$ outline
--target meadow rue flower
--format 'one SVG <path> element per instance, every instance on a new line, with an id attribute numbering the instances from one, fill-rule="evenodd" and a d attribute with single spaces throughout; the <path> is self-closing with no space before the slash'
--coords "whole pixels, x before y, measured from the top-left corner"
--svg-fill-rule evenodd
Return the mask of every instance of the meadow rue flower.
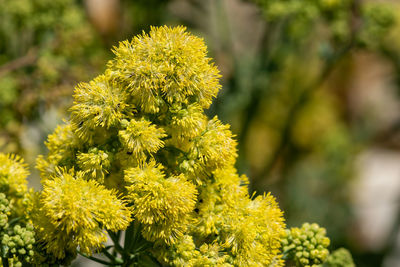
<path id="1" fill-rule="evenodd" d="M 138 159 L 145 158 L 146 153 L 151 154 L 157 152 L 162 146 L 163 148 L 164 143 L 161 139 L 166 136 L 165 132 L 162 128 L 158 128 L 154 125 L 151 124 L 151 122 L 144 119 L 138 120 L 132 119 L 126 123 L 126 130 L 119 130 L 119 135 L 121 143 L 123 143 L 126 150 L 134 155 Z"/>
<path id="2" fill-rule="evenodd" d="M 17 198 L 21 197 L 27 193 L 28 191 L 26 178 L 29 173 L 26 165 L 20 157 L 15 155 L 8 155 L 0 153 L 0 192 L 3 192 L 10 197 Z"/>
<path id="3" fill-rule="evenodd" d="M 74 95 L 74 105 L 70 108 L 72 125 L 79 138 L 89 141 L 94 137 L 89 133 L 100 127 L 108 128 L 119 123 L 119 122 L 124 116 L 122 112 L 130 107 L 126 100 L 128 97 L 127 93 L 122 89 L 120 85 L 112 81 L 105 75 L 100 75 L 92 81 L 88 83 L 81 83 L 76 87 Z"/>
<path id="4" fill-rule="evenodd" d="M 57 258 L 61 258 L 65 257 L 65 250 L 74 253 L 78 247 L 84 253 L 90 254 L 103 246 L 103 244 L 107 239 L 104 230 L 108 230 L 115 231 L 127 228 L 131 220 L 131 212 L 124 201 L 118 198 L 115 191 L 107 189 L 93 180 L 86 181 L 82 173 L 61 168 L 57 170 L 57 175 L 44 181 L 42 191 L 38 202 L 37 215 L 34 219 L 34 222 L 39 229 L 38 234 L 40 240 L 44 242 L 47 252 L 53 254 Z"/>
<path id="5" fill-rule="evenodd" d="M 86 153 L 79 153 L 77 156 L 77 163 L 84 175 L 90 176 L 92 178 L 100 181 L 104 181 L 104 176 L 108 173 L 108 169 L 110 166 L 110 162 L 108 158 L 109 156 L 105 151 L 94 148 Z"/>
<path id="6" fill-rule="evenodd" d="M 75 92 L 70 121 L 57 128 L 46 144 L 49 149 L 49 154 L 38 159 L 37 164 L 42 176 L 43 190 L 37 201 L 35 225 L 43 249 L 60 260 L 76 253 L 77 249 L 88 254 L 102 247 L 106 239 L 105 230 L 115 231 L 128 229 L 125 236 L 127 246 L 122 254 L 129 253 L 134 256 L 131 260 L 140 265 L 141 254 L 147 259 L 157 260 L 160 264 L 178 266 L 283 266 L 279 240 L 284 230 L 283 215 L 274 198 L 269 194 L 251 198 L 248 193 L 248 177 L 238 175 L 234 167 L 237 156 L 236 143 L 228 125 L 224 125 L 217 117 L 209 120 L 204 113 L 204 109 L 209 107 L 220 88 L 218 70 L 209 60 L 203 40 L 188 33 L 184 27 L 164 27 L 152 27 L 149 34 L 144 33 L 130 41 L 121 42 L 113 51 L 116 57 L 107 64 L 107 71 L 90 82 L 78 85 Z M 131 216 L 134 222 L 130 224 Z"/>
<path id="7" fill-rule="evenodd" d="M 172 28 L 166 27 L 154 28 L 149 33 L 138 36 L 129 41 L 121 42 L 119 47 L 114 49 L 116 58 L 109 62 L 108 66 L 119 81 L 126 85 L 128 89 L 134 97 L 131 101 L 145 112 L 156 113 L 162 108 L 175 103 L 185 104 L 197 102 L 204 108 L 208 108 L 221 86 L 218 80 L 220 76 L 218 71 L 207 56 L 207 49 L 202 39 L 191 35 L 185 31 L 185 27 L 178 27 Z"/>

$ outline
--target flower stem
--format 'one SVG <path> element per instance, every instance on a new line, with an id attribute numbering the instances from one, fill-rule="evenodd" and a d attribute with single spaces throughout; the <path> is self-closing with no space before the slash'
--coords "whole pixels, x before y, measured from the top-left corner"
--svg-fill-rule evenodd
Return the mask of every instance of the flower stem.
<path id="1" fill-rule="evenodd" d="M 4 267 L 9 267 L 9 263 L 8 258 L 2 257 L 1 258 L 3 266 Z"/>

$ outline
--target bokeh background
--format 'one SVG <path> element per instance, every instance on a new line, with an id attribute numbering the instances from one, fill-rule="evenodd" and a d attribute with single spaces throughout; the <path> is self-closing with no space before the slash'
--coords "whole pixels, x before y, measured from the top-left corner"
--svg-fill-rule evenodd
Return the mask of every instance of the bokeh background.
<path id="1" fill-rule="evenodd" d="M 68 108 L 71 104 L 74 86 L 79 82 L 88 81 L 105 70 L 106 61 L 112 58 L 111 48 L 119 42 L 149 29 L 151 25 L 185 25 L 193 34 L 203 37 L 209 48 L 209 53 L 221 72 L 223 89 L 208 112 L 209 117 L 217 115 L 224 123 L 230 123 L 239 143 L 239 171 L 248 175 L 251 181 L 251 190 L 259 194 L 269 190 L 277 197 L 285 215 L 288 226 L 299 226 L 304 222 L 316 222 L 325 227 L 332 241 L 331 250 L 343 246 L 351 250 L 358 266 L 400 267 L 400 1 L 360 0 L 0 0 L 0 151 L 18 153 L 25 157 L 32 170 L 30 185 L 39 189 L 39 177 L 34 169 L 36 155 L 46 153 L 44 145 L 46 138 L 63 119 L 68 119 Z"/>

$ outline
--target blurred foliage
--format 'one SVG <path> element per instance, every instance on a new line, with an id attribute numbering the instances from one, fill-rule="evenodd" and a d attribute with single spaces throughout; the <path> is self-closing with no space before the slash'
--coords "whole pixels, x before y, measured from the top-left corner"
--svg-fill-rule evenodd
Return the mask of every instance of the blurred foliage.
<path id="1" fill-rule="evenodd" d="M 390 39 L 396 31 L 395 5 L 389 2 L 332 0 L 299 1 L 255 0 L 261 11 L 265 23 L 259 45 L 254 53 L 233 51 L 232 59 L 233 65 L 230 78 L 225 83 L 222 95 L 210 113 L 220 114 L 223 120 L 233 123 L 234 132 L 238 134 L 240 159 L 239 168 L 251 177 L 252 189 L 258 192 L 271 189 L 278 197 L 283 208 L 289 226 L 297 225 L 306 220 L 316 221 L 328 229 L 335 247 L 352 245 L 350 234 L 354 221 L 350 204 L 352 191 L 351 187 L 355 177 L 355 160 L 359 152 L 371 145 L 382 132 L 391 135 L 396 133 L 396 122 L 384 129 L 366 112 L 354 114 L 350 97 L 352 65 L 358 53 L 367 53 L 386 58 L 387 62 L 399 70 L 399 51 Z M 226 40 L 227 44 L 221 46 L 230 47 L 234 32 Z M 233 24 L 226 15 L 225 23 Z M 378 258 L 371 266 L 377 266 Z M 398 71 L 393 75 L 399 77 Z M 380 263 L 384 257 L 381 253 Z"/>
<path id="2" fill-rule="evenodd" d="M 78 80 L 87 80 L 98 67 L 98 63 L 103 62 L 106 54 L 102 51 L 102 46 L 85 16 L 85 12 L 76 0 L 0 0 L 0 125 L 0 147 L 3 152 L 22 152 L 31 153 L 24 149 L 21 143 L 21 135 L 27 132 L 27 124 L 40 120 L 40 116 L 52 106 L 64 113 L 71 97 L 73 87 Z M 44 140 L 43 136 L 40 140 Z"/>

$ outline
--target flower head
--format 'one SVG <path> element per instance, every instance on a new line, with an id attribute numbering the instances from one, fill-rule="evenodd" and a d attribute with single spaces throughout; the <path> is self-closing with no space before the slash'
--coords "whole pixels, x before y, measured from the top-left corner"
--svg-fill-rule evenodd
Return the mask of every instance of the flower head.
<path id="1" fill-rule="evenodd" d="M 74 251 L 79 246 L 81 251 L 85 253 L 91 253 L 102 246 L 107 239 L 104 230 L 108 230 L 115 231 L 127 228 L 131 220 L 131 212 L 124 201 L 117 197 L 116 192 L 107 189 L 93 180 L 86 181 L 80 172 L 67 171 L 66 169 L 58 169 L 57 175 L 44 181 L 43 186 L 43 190 L 39 199 L 40 207 L 35 221 L 40 227 L 39 236 L 44 243 L 48 252 L 53 253 L 58 258 L 63 258 L 65 255 L 65 250 Z"/>
<path id="2" fill-rule="evenodd" d="M 220 88 L 218 80 L 220 76 L 217 69 L 206 55 L 207 51 L 202 39 L 191 35 L 185 31 L 186 27 L 179 27 L 171 28 L 165 27 L 152 27 L 150 33 L 136 37 L 131 41 L 125 41 L 113 50 L 117 58 L 109 62 L 109 67 L 117 77 L 127 85 L 131 94 L 135 96 L 133 100 L 136 105 L 146 112 L 154 113 L 158 112 L 168 104 L 179 103 L 187 104 L 197 102 L 204 108 L 208 108 Z"/>
<path id="3" fill-rule="evenodd" d="M 0 192 L 5 192 L 8 196 L 17 197 L 21 197 L 28 192 L 27 183 L 26 179 L 29 173 L 26 165 L 22 159 L 18 156 L 14 155 L 8 155 L 0 153 Z"/>
<path id="4" fill-rule="evenodd" d="M 145 159 L 146 154 L 151 154 L 157 152 L 165 143 L 160 139 L 166 136 L 165 132 L 162 128 L 158 128 L 149 121 L 143 119 L 139 120 L 132 119 L 128 122 L 123 123 L 127 127 L 123 130 L 120 130 L 118 134 L 121 142 L 125 150 L 134 155 L 137 159 L 141 160 Z"/>
<path id="5" fill-rule="evenodd" d="M 132 215 L 141 234 L 141 240 L 153 246 L 153 250 L 144 252 L 167 265 L 192 266 L 282 266 L 280 240 L 284 227 L 282 213 L 273 197 L 269 194 L 251 199 L 248 193 L 248 178 L 238 175 L 234 167 L 237 156 L 236 143 L 228 125 L 224 125 L 218 118 L 208 119 L 204 112 L 220 89 L 218 71 L 206 54 L 206 47 L 202 39 L 193 36 L 182 27 L 164 27 L 152 27 L 150 33 L 141 35 L 114 48 L 115 58 L 109 62 L 105 74 L 76 88 L 74 105 L 71 109 L 71 120 L 48 137 L 49 156 L 38 159 L 38 165 L 42 173 L 43 191 L 37 204 L 38 212 L 44 218 L 36 220 L 40 239 L 47 253 L 54 253 L 58 259 L 73 254 L 78 246 L 82 252 L 89 253 L 101 247 L 106 238 L 104 230 L 126 229 Z M 105 189 L 104 185 L 114 188 L 128 201 L 131 208 L 112 191 Z M 126 232 L 128 240 L 131 231 Z"/>
<path id="6" fill-rule="evenodd" d="M 113 82 L 105 75 L 100 75 L 92 81 L 88 83 L 81 83 L 76 87 L 74 97 L 74 104 L 71 108 L 71 119 L 73 127 L 76 132 L 78 137 L 86 141 L 91 141 L 95 135 L 96 129 L 101 128 L 106 128 L 106 129 L 119 123 L 120 119 L 124 117 L 123 111 L 129 107 L 127 100 L 128 96 L 119 84 Z"/>
<path id="7" fill-rule="evenodd" d="M 170 177 L 165 179 L 160 166 L 155 166 L 152 161 L 149 165 L 145 164 L 141 167 L 129 169 L 125 172 L 125 179 L 128 183 L 127 189 L 128 191 L 128 198 L 132 200 L 134 209 L 133 213 L 136 219 L 143 224 L 143 236 L 150 241 L 154 241 L 161 240 L 169 244 L 173 243 L 183 235 L 190 220 L 190 214 L 193 210 L 195 204 L 197 191 L 194 185 L 187 181 L 182 176 Z"/>

